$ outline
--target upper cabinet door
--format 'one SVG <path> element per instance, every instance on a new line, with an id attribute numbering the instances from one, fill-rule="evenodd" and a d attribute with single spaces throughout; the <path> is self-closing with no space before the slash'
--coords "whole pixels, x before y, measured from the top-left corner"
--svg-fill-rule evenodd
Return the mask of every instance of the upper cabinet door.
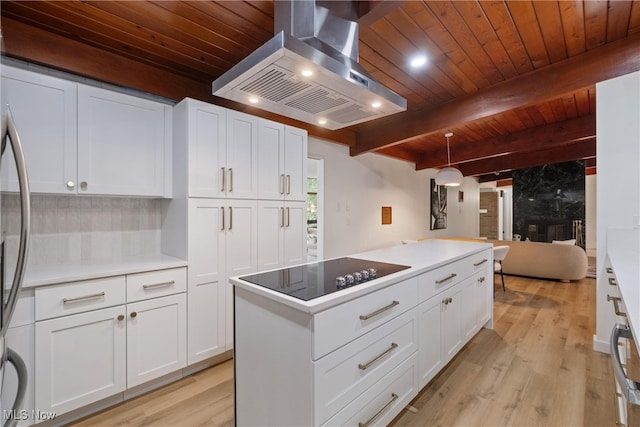
<path id="1" fill-rule="evenodd" d="M 247 199 L 256 199 L 258 194 L 258 178 L 257 173 L 258 151 L 258 118 L 247 114 L 229 110 L 227 114 L 226 163 L 224 187 L 228 198 Z"/>
<path id="2" fill-rule="evenodd" d="M 307 142 L 308 140 L 307 131 L 302 129 L 286 126 L 285 128 L 284 151 L 285 198 L 288 200 L 295 200 L 302 201 L 306 200 L 306 193 L 307 189 L 306 180 Z"/>
<path id="3" fill-rule="evenodd" d="M 78 194 L 89 194 L 160 197 L 164 195 L 164 166 L 165 144 L 167 138 L 165 124 L 165 104 L 107 90 L 78 84 Z"/>
<path id="4" fill-rule="evenodd" d="M 188 102 L 186 135 L 182 132 L 181 137 L 187 136 L 185 141 L 176 140 L 175 144 L 188 144 L 188 155 L 189 197 L 224 197 L 223 176 L 226 172 L 225 168 L 226 146 L 226 109 L 195 100 L 189 99 L 184 102 Z"/>
<path id="5" fill-rule="evenodd" d="M 23 146 L 31 190 L 37 193 L 75 193 L 76 171 L 77 112 L 76 107 L 76 83 L 32 72 L 2 65 L 1 100 L 3 115 L 8 103 L 12 112 Z M 18 191 L 18 185 L 13 154 L 9 148 L 6 153 L 2 166 L 3 189 L 10 191 Z"/>
<path id="6" fill-rule="evenodd" d="M 275 200 L 282 199 L 285 191 L 285 177 L 283 165 L 284 161 L 284 145 L 285 125 L 264 119 L 259 119 L 258 170 L 258 179 L 259 197 L 262 199 L 268 199 Z"/>

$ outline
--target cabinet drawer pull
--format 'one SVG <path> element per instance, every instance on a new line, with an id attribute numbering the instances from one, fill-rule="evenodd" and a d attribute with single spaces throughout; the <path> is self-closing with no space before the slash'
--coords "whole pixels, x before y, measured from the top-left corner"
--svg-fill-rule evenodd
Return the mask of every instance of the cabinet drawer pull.
<path id="1" fill-rule="evenodd" d="M 477 267 L 487 262 L 489 260 L 487 259 L 483 259 L 483 260 L 477 263 L 473 263 L 474 267 Z"/>
<path id="2" fill-rule="evenodd" d="M 400 304 L 399 302 L 394 300 L 392 303 L 373 312 L 369 314 L 365 315 L 361 315 L 358 317 L 362 320 L 367 320 L 380 314 L 387 310 L 388 310 Z"/>
<path id="3" fill-rule="evenodd" d="M 358 364 L 358 368 L 361 370 L 365 370 L 382 358 L 398 347 L 398 343 L 391 343 L 391 346 L 386 350 L 377 356 L 375 358 L 364 364 Z"/>
<path id="4" fill-rule="evenodd" d="M 87 295 L 77 297 L 69 298 L 63 298 L 63 304 L 72 303 L 90 299 L 94 299 L 103 297 L 105 296 L 105 292 L 103 291 L 98 293 Z"/>
<path id="5" fill-rule="evenodd" d="M 229 192 L 233 192 L 233 169 L 231 168 L 228 169 L 229 175 Z"/>
<path id="6" fill-rule="evenodd" d="M 170 281 L 152 284 L 147 284 L 143 285 L 143 289 L 145 290 L 159 288 L 173 286 L 175 283 L 174 279 Z"/>
<path id="7" fill-rule="evenodd" d="M 283 228 L 285 223 L 284 220 L 284 209 L 282 206 L 280 209 L 280 227 Z"/>
<path id="8" fill-rule="evenodd" d="M 229 211 L 229 225 L 228 230 L 232 230 L 233 224 L 233 207 L 228 207 Z"/>
<path id="9" fill-rule="evenodd" d="M 226 171 L 224 167 L 222 167 L 221 170 L 222 177 L 221 182 L 221 192 L 223 192 L 225 191 L 226 183 Z"/>
<path id="10" fill-rule="evenodd" d="M 610 278 L 609 277 L 608 282 L 611 286 L 617 286 L 617 282 L 615 278 Z"/>
<path id="11" fill-rule="evenodd" d="M 286 175 L 286 194 L 289 195 L 291 190 L 291 179 L 290 175 Z"/>
<path id="12" fill-rule="evenodd" d="M 392 392 L 390 401 L 384 405 L 381 409 L 368 420 L 364 423 L 360 422 L 358 424 L 359 427 L 367 427 L 385 411 L 398 399 L 398 395 Z"/>
<path id="13" fill-rule="evenodd" d="M 290 225 L 290 209 L 288 206 L 286 209 L 286 227 L 289 227 Z"/>
<path id="14" fill-rule="evenodd" d="M 281 195 L 285 193 L 285 176 L 286 175 L 282 174 L 280 176 L 280 193 Z"/>
<path id="15" fill-rule="evenodd" d="M 613 269 L 611 267 L 607 267 L 606 270 L 607 273 L 612 274 L 613 274 Z"/>
<path id="16" fill-rule="evenodd" d="M 438 280 L 435 281 L 436 284 L 441 284 L 447 281 L 456 277 L 457 275 L 454 273 L 453 273 L 448 276 L 442 279 Z"/>
<path id="17" fill-rule="evenodd" d="M 222 223 L 220 231 L 224 231 L 225 229 L 225 208 L 223 207 L 221 207 L 221 221 Z"/>
<path id="18" fill-rule="evenodd" d="M 613 363 L 613 367 L 615 379 L 619 385 L 624 396 L 628 404 L 639 405 L 640 399 L 640 383 L 637 382 L 628 377 L 623 368 L 618 345 L 619 338 L 634 339 L 631 331 L 627 325 L 616 324 L 612 331 L 610 341 L 610 351 Z"/>
<path id="19" fill-rule="evenodd" d="M 607 301 L 613 301 L 615 314 L 619 316 L 626 317 L 628 317 L 626 313 L 621 311 L 619 305 L 619 301 L 621 301 L 621 297 L 613 297 L 609 295 L 607 295 Z"/>

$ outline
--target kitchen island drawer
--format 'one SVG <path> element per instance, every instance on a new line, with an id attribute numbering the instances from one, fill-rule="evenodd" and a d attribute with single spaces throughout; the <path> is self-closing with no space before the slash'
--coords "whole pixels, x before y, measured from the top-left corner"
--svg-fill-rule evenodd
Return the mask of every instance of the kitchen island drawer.
<path id="1" fill-rule="evenodd" d="M 443 266 L 431 271 L 425 273 L 419 276 L 419 301 L 423 302 L 430 298 L 434 295 L 458 283 L 489 265 L 491 265 L 493 258 L 491 248 L 481 252 Z"/>
<path id="2" fill-rule="evenodd" d="M 58 285 L 35 288 L 35 317 L 36 321 L 118 305 L 125 303 L 125 276 L 115 276 L 98 279 L 74 282 Z"/>
<path id="3" fill-rule="evenodd" d="M 323 426 L 368 426 L 387 426 L 418 393 L 417 378 L 417 363 L 416 352 L 383 378 L 353 401 L 341 411 L 326 422 Z"/>
<path id="4" fill-rule="evenodd" d="M 414 308 L 350 343 L 331 353 L 314 363 L 315 405 L 316 411 L 314 424 L 319 425 L 335 414 L 387 374 L 395 367 L 417 350 L 417 309 Z"/>
<path id="5" fill-rule="evenodd" d="M 313 318 L 313 360 L 317 360 L 332 351 L 368 332 L 416 306 L 417 302 L 417 278 L 413 277 L 359 298 L 318 313 Z"/>
<path id="6" fill-rule="evenodd" d="M 127 302 L 131 302 L 138 301 L 150 298 L 165 296 L 186 291 L 187 273 L 187 269 L 184 267 L 178 268 L 160 270 L 126 275 L 127 289 Z"/>

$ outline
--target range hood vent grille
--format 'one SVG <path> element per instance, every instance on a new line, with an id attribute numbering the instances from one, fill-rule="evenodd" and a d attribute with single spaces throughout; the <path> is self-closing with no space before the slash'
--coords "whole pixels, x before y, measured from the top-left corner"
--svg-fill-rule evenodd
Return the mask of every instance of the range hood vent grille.
<path id="1" fill-rule="evenodd" d="M 296 1 L 276 0 L 274 9 L 276 35 L 213 82 L 211 91 L 215 95 L 330 129 L 338 129 L 406 110 L 406 99 L 376 82 L 357 62 L 358 31 L 356 19 L 349 12 L 357 9 L 355 2 L 322 1 L 306 0 Z M 312 76 L 303 76 L 303 70 Z"/>
<path id="2" fill-rule="evenodd" d="M 291 96 L 299 93 L 311 87 L 309 83 L 296 79 L 283 71 L 274 67 L 257 75 L 244 86 L 239 89 L 249 95 L 256 95 L 273 102 L 280 102 Z"/>

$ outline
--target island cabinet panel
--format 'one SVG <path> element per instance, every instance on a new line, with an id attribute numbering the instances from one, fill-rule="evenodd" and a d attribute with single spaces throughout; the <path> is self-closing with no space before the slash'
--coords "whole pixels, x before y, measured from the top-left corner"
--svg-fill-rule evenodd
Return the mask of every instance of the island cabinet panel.
<path id="1" fill-rule="evenodd" d="M 409 404 L 423 386 L 436 375 L 482 326 L 491 326 L 491 319 L 486 317 L 492 300 L 493 277 L 486 272 L 493 261 L 490 246 L 485 244 L 433 241 L 358 254 L 353 257 L 412 266 L 406 270 L 308 301 L 303 301 L 233 277 L 231 281 L 235 286 L 235 420 L 238 425 L 302 425 L 325 426 L 354 425 L 387 425 Z"/>

